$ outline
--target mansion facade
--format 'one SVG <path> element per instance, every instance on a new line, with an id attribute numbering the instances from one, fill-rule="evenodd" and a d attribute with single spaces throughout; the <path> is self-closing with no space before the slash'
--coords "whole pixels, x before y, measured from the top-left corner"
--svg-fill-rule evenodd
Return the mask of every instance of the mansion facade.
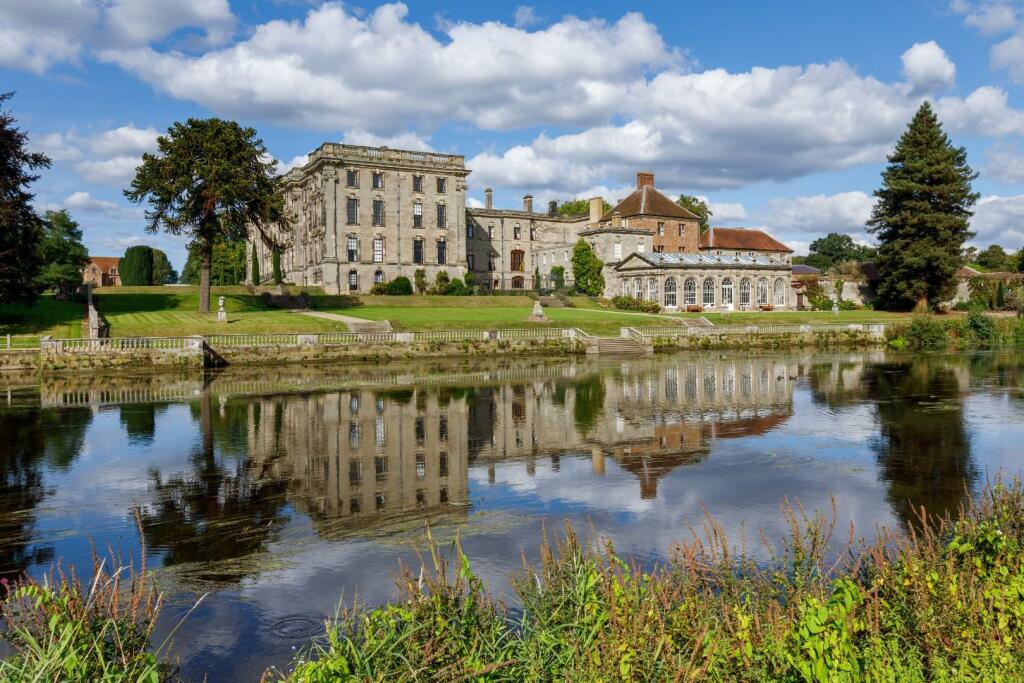
<path id="1" fill-rule="evenodd" d="M 423 269 L 430 284 L 440 271 L 463 280 L 468 273 L 484 291 L 532 290 L 537 274 L 548 285 L 556 279 L 551 270 L 562 266 L 566 280 L 571 281 L 571 253 L 578 240 L 587 240 L 603 263 L 607 297 L 623 294 L 656 301 L 667 308 L 714 310 L 793 308 L 796 301 L 791 288 L 791 249 L 761 231 L 721 227 L 700 233 L 699 218 L 655 189 L 653 173 L 637 173 L 637 190 L 605 212 L 603 198 L 591 198 L 587 215 L 560 216 L 555 202 L 536 212 L 531 195 L 525 195 L 521 209 L 495 209 L 492 189 L 486 189 L 484 207 L 466 207 L 468 170 L 463 156 L 328 143 L 313 151 L 306 164 L 283 175 L 286 206 L 295 219 L 290 229 L 271 236 L 281 249 L 281 267 L 285 281 L 300 285 L 321 286 L 327 293 L 367 293 L 373 285 L 403 276 L 413 279 L 416 270 Z M 247 253 L 256 253 L 260 273 L 272 273 L 272 252 L 260 239 L 251 236 Z"/>

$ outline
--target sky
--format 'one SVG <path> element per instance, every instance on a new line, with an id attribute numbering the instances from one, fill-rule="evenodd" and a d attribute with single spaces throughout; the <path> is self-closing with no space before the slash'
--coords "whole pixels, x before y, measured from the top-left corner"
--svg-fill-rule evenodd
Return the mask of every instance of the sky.
<path id="1" fill-rule="evenodd" d="M 0 0 L 0 91 L 16 91 L 7 106 L 30 137 L 30 147 L 54 160 L 34 187 L 39 210 L 66 208 L 82 225 L 90 254 L 118 255 L 135 243 L 162 247 L 179 270 L 185 261 L 184 239 L 145 233 L 143 207 L 126 202 L 122 193 L 142 155 L 173 122 L 192 117 L 227 117 L 256 128 L 282 171 L 303 162 L 306 155 L 326 140 L 463 154 L 470 173 L 468 203 L 479 205 L 485 187 L 494 187 L 496 206 L 515 209 L 529 192 L 536 203 L 600 195 L 612 203 L 630 193 L 638 170 L 654 171 L 658 188 L 673 197 L 683 192 L 705 197 L 713 210 L 712 225 L 764 228 L 802 254 L 822 234 L 838 231 L 870 243 L 864 228 L 887 156 L 922 100 L 931 100 L 954 143 L 966 147 L 980 197 L 972 222 L 977 246 L 998 243 L 1011 250 L 1024 246 L 1024 0 L 865 0 L 855 3 L 788 2 L 560 3 L 473 2 L 364 4 L 290 0 Z"/>

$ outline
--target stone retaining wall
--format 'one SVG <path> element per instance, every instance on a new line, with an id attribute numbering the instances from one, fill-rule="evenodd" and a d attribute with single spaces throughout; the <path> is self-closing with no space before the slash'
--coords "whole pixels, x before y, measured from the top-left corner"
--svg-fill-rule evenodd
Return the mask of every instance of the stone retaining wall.
<path id="1" fill-rule="evenodd" d="M 31 370 L 36 370 L 39 366 L 39 351 L 32 349 L 25 349 L 23 350 L 6 350 L 0 351 L 0 371 Z"/>
<path id="2" fill-rule="evenodd" d="M 884 336 L 867 330 L 843 330 L 833 331 L 775 333 L 738 335 L 734 334 L 704 334 L 697 336 L 653 337 L 655 352 L 685 349 L 735 349 L 758 348 L 774 349 L 814 347 L 819 348 L 844 347 L 861 347 L 885 345 Z"/>

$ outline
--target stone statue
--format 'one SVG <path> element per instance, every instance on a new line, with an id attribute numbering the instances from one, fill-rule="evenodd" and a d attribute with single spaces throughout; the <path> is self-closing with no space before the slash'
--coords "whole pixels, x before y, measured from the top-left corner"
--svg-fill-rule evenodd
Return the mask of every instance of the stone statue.
<path id="1" fill-rule="evenodd" d="M 218 322 L 227 323 L 227 316 L 225 308 L 225 298 L 221 295 L 218 300 Z"/>
<path id="2" fill-rule="evenodd" d="M 545 315 L 539 300 L 534 302 L 532 312 L 529 319 L 532 321 L 547 321 L 548 319 Z"/>

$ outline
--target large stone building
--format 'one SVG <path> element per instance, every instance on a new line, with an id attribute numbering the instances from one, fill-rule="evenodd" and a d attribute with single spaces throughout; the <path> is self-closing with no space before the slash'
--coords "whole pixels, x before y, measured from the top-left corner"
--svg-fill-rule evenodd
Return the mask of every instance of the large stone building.
<path id="1" fill-rule="evenodd" d="M 468 173 L 463 156 L 326 143 L 313 152 L 304 166 L 290 170 L 283 178 L 286 202 L 295 220 L 290 230 L 272 236 L 281 246 L 281 264 L 285 280 L 296 284 L 321 286 L 330 293 L 365 293 L 374 285 L 403 275 L 411 279 L 420 268 L 431 283 L 441 270 L 453 278 L 471 278 L 483 291 L 533 290 L 536 275 L 546 287 L 556 280 L 552 270 L 559 266 L 571 282 L 571 252 L 578 239 L 589 242 L 605 265 L 605 296 L 624 294 L 655 300 L 667 308 L 689 307 L 720 310 L 792 307 L 790 249 L 761 231 L 718 227 L 701 235 L 698 217 L 655 189 L 653 173 L 638 172 L 636 190 L 606 212 L 602 198 L 591 198 L 588 215 L 562 217 L 552 201 L 543 212 L 534 211 L 532 195 L 524 196 L 522 209 L 496 209 L 491 188 L 486 189 L 484 207 L 466 208 Z M 251 243 L 264 275 L 272 272 L 272 253 L 259 239 Z"/>

